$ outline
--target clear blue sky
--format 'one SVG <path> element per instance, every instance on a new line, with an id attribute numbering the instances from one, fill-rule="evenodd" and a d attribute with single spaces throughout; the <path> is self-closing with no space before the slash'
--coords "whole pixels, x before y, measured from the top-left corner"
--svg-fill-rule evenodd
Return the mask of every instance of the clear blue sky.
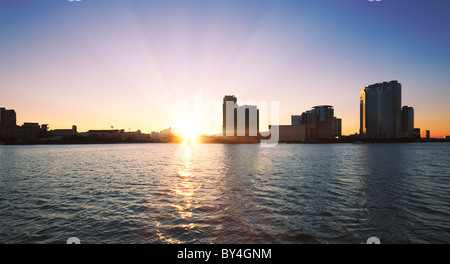
<path id="1" fill-rule="evenodd" d="M 66 0 L 8 1 L 1 0 L 0 7 L 0 106 L 15 109 L 18 115 L 18 123 L 31 122 L 48 123 L 51 128 L 70 128 L 74 123 L 82 130 L 114 127 L 148 132 L 172 126 L 179 113 L 174 113 L 173 107 L 180 99 L 192 103 L 196 93 L 201 93 L 203 101 L 221 101 L 225 94 L 233 94 L 243 102 L 280 101 L 280 123 L 289 124 L 291 114 L 299 114 L 315 105 L 326 104 L 335 106 L 335 115 L 343 119 L 343 133 L 348 134 L 357 132 L 359 128 L 359 93 L 364 86 L 377 82 L 397 80 L 403 84 L 403 104 L 415 107 L 416 127 L 431 130 L 432 136 L 450 135 L 450 1 L 386 0 L 375 2 L 360 0 L 294 0 L 290 1 L 246 0 L 189 0 L 184 1 L 158 0 L 83 0 L 79 2 L 70 2 Z M 214 131 L 220 132 L 221 121 L 220 115 Z"/>

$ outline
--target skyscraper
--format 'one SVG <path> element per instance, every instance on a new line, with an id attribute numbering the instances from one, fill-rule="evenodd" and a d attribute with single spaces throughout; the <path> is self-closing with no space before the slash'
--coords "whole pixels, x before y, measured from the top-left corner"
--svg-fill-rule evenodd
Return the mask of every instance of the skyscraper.
<path id="1" fill-rule="evenodd" d="M 430 130 L 425 130 L 423 133 L 423 137 L 427 140 L 431 139 L 430 138 Z"/>
<path id="2" fill-rule="evenodd" d="M 257 109 L 257 106 L 249 105 L 238 106 L 236 97 L 232 95 L 226 95 L 223 100 L 223 136 L 230 136 L 259 137 L 259 109 Z"/>
<path id="3" fill-rule="evenodd" d="M 0 108 L 0 138 L 2 137 L 7 138 L 16 137 L 18 133 L 17 129 L 18 129 L 17 125 L 16 124 L 16 114 L 14 110 L 7 110 L 4 108 Z"/>
<path id="4" fill-rule="evenodd" d="M 393 81 L 387 82 L 373 84 L 366 87 L 361 91 L 360 100 L 360 134 L 367 137 L 395 138 L 401 136 L 401 84 L 397 81 Z"/>
<path id="5" fill-rule="evenodd" d="M 342 120 L 343 119 L 334 117 L 334 135 L 335 137 L 339 137 L 342 136 Z"/>
<path id="6" fill-rule="evenodd" d="M 16 126 L 16 114 L 14 110 L 7 110 L 4 108 L 0 108 L 0 127 L 3 128 L 15 128 Z"/>
<path id="7" fill-rule="evenodd" d="M 403 106 L 401 112 L 401 133 L 402 137 L 414 138 L 414 111 L 413 107 Z"/>
<path id="8" fill-rule="evenodd" d="M 226 95 L 223 100 L 223 136 L 236 136 L 237 134 L 237 129 L 236 131 L 237 123 L 237 98 L 233 95 Z M 229 122 L 232 120 L 232 123 Z M 232 115 L 232 119 L 231 117 L 230 115 Z M 228 124 L 227 122 L 228 119 Z"/>
<path id="9" fill-rule="evenodd" d="M 252 105 L 237 106 L 237 136 L 243 136 L 247 137 L 252 136 L 254 137 L 259 135 L 259 111 L 256 106 Z"/>

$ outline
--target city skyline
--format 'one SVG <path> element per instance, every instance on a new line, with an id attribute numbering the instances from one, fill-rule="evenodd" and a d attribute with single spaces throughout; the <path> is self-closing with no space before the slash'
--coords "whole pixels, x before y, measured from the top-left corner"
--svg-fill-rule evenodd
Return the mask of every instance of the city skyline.
<path id="1" fill-rule="evenodd" d="M 102 1 L 38 1 L 31 3 L 20 1 L 1 1 L 0 6 L 0 37 L 2 41 L 0 52 L 0 77 L 1 107 L 17 110 L 17 123 L 35 122 L 48 123 L 51 128 L 69 128 L 76 124 L 79 130 L 119 128 L 148 132 L 159 131 L 172 126 L 176 118 L 172 108 L 177 101 L 193 102 L 195 93 L 201 93 L 204 101 L 219 101 L 224 94 L 235 94 L 246 101 L 280 101 L 280 125 L 289 124 L 291 116 L 315 105 L 333 105 L 337 116 L 342 117 L 342 135 L 359 133 L 359 92 L 369 84 L 398 79 L 402 83 L 403 95 L 402 105 L 414 106 L 414 126 L 431 132 L 431 136 L 442 138 L 450 134 L 450 114 L 448 86 L 450 82 L 449 52 L 450 38 L 445 32 L 450 24 L 450 19 L 446 15 L 450 9 L 450 4 L 440 1 L 423 3 L 404 1 L 391 2 L 347 1 L 341 4 L 330 1 L 214 1 L 129 1 L 111 2 Z M 222 125 L 219 118 L 215 128 L 203 133 L 221 133 Z"/>
<path id="2" fill-rule="evenodd" d="M 361 91 L 360 100 L 360 127 L 359 132 L 351 135 L 344 135 L 341 133 L 342 129 L 342 118 L 332 117 L 333 119 L 333 124 L 326 128 L 334 130 L 334 134 L 328 134 L 324 138 L 328 138 L 338 136 L 351 136 L 358 135 L 364 137 L 388 137 L 398 138 L 405 137 L 412 138 L 416 135 L 420 137 L 420 128 L 414 127 L 414 108 L 410 106 L 401 106 L 401 84 L 396 80 L 373 84 L 366 87 Z M 228 136 L 226 130 L 230 129 L 234 130 L 234 136 L 248 136 L 250 132 L 254 136 L 260 135 L 260 122 L 258 105 L 246 105 L 238 106 L 236 96 L 232 95 L 224 95 L 222 107 L 222 132 L 215 134 L 208 134 L 211 136 L 219 135 Z M 0 118 L 0 123 L 3 127 L 2 119 L 5 119 L 9 127 L 23 127 L 38 126 L 46 131 L 77 131 L 77 125 L 72 125 L 72 129 L 62 128 L 50 128 L 49 124 L 34 122 L 24 122 L 22 126 L 17 123 L 17 115 L 14 109 L 7 109 L 1 106 L 2 114 Z M 174 129 L 177 135 L 187 138 L 192 138 L 197 136 L 208 135 L 207 133 L 197 133 L 196 125 L 203 123 L 197 119 L 193 123 L 188 123 L 193 120 L 181 123 L 182 126 L 174 127 L 170 126 L 169 129 Z M 306 112 L 304 112 L 300 115 L 291 112 L 291 124 L 284 124 L 270 123 L 270 120 L 265 120 L 264 124 L 268 124 L 268 126 L 263 128 L 262 132 L 266 133 L 270 133 L 270 126 L 289 129 L 293 125 L 306 125 L 306 120 L 302 121 Z M 369 108 L 373 113 L 369 114 L 372 120 L 371 125 L 367 125 L 366 116 L 366 106 L 368 98 L 372 98 L 371 106 Z M 393 103 L 398 107 L 393 113 L 385 111 L 389 109 L 381 109 L 379 105 L 389 105 Z M 312 106 L 313 109 L 331 109 L 331 117 L 333 115 L 334 107 L 329 105 Z M 387 98 L 385 89 L 390 91 L 395 88 L 395 97 L 391 93 Z M 102 129 L 89 129 L 83 132 L 100 131 L 110 131 L 104 128 Z M 227 118 L 232 118 L 234 124 L 227 128 Z M 114 130 L 114 126 L 111 126 L 111 131 L 120 131 L 125 132 L 124 127 Z M 389 127 L 389 134 L 384 130 L 379 130 L 382 126 L 385 130 L 387 124 Z M 234 114 L 228 113 L 227 107 L 231 107 Z M 3 117 L 3 113 L 8 113 L 12 113 L 6 118 Z M 291 140 L 297 140 L 299 135 L 295 135 Z M 430 129 L 422 131 L 428 133 L 427 137 L 429 137 Z M 246 128 L 238 132 L 237 127 Z M 338 122 L 338 127 L 335 128 L 334 122 Z M 366 131 L 366 126 L 371 127 L 371 129 Z M 447 135 L 439 138 L 447 138 L 450 136 Z M 185 109 L 181 106 L 180 113 Z M 202 102 L 195 102 L 201 106 Z M 164 127 L 160 132 L 168 129 Z M 289 132 L 285 131 L 289 134 L 293 132 L 298 133 L 293 131 Z M 320 114 L 322 120 L 324 114 Z M 159 132 L 151 131 L 151 134 Z M 194 108 L 199 107 L 199 105 L 192 107 Z M 131 132 L 130 127 L 127 132 Z M 238 117 L 239 112 L 242 116 Z M 389 121 L 386 123 L 386 117 Z M 218 122 L 218 119 L 212 122 Z M 141 133 L 140 129 L 136 130 Z M 379 115 L 383 112 L 383 116 Z M 212 121 L 209 117 L 208 121 Z M 419 130 L 417 134 L 415 130 Z"/>
<path id="3" fill-rule="evenodd" d="M 41 124 L 34 122 L 26 122 L 21 125 L 17 125 L 17 115 L 14 109 L 6 109 L 0 106 L 0 140 L 5 140 L 9 143 L 30 144 L 51 142 L 56 143 L 72 143 L 95 142 L 112 143 L 111 138 L 115 142 L 125 142 L 212 143 L 264 143 L 270 141 L 271 146 L 275 146 L 278 142 L 285 143 L 326 142 L 333 143 L 362 143 L 362 140 L 372 142 L 379 140 L 383 142 L 422 142 L 420 128 L 414 127 L 414 108 L 410 106 L 401 106 L 401 84 L 396 80 L 373 84 L 366 87 L 360 93 L 360 132 L 352 135 L 342 135 L 342 119 L 334 116 L 334 107 L 330 105 L 321 105 L 315 106 L 299 115 L 295 114 L 291 115 L 291 125 L 278 125 L 278 118 L 272 119 L 266 131 L 260 131 L 260 110 L 257 105 L 239 105 L 236 95 L 225 95 L 222 104 L 222 134 L 195 134 L 202 121 L 197 119 L 195 123 L 182 122 L 185 127 L 170 127 L 158 132 L 144 133 L 140 130 L 135 131 L 120 129 L 95 129 L 79 133 L 75 124 L 69 129 L 49 129 L 49 124 Z M 424 139 L 436 141 L 444 138 L 431 137 L 430 130 L 423 130 Z M 278 115 L 278 101 L 271 108 L 271 115 Z M 262 102 L 263 114 L 267 114 L 267 102 Z M 197 100 L 195 108 L 201 108 L 201 100 Z M 445 136 L 445 141 L 449 140 L 450 136 Z M 218 122 L 209 118 L 210 122 Z M 185 110 L 186 106 L 179 109 Z"/>

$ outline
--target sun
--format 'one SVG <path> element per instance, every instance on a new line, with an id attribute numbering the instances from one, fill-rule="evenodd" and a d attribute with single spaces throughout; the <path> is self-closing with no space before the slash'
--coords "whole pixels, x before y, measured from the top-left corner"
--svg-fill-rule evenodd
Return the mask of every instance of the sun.
<path id="1" fill-rule="evenodd" d="M 178 128 L 178 133 L 181 138 L 182 138 L 184 143 L 195 143 L 199 142 L 199 137 L 201 133 L 197 127 L 197 126 L 187 123 L 182 126 Z"/>
<path id="2" fill-rule="evenodd" d="M 181 132 L 184 138 L 187 139 L 191 140 L 197 137 L 198 137 L 199 134 L 197 130 L 193 127 L 184 127 Z"/>

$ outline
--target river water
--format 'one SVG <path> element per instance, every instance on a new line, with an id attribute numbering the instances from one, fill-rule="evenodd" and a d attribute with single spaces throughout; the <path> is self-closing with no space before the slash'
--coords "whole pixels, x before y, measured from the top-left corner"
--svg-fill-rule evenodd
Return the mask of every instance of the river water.
<path id="1" fill-rule="evenodd" d="M 65 243 L 69 237 L 77 237 L 85 244 L 127 243 L 325 243 L 365 243 L 369 237 L 378 237 L 382 243 L 450 243 L 450 143 L 344 144 L 281 144 L 272 148 L 263 148 L 257 144 L 169 144 L 58 145 L 16 146 L 0 146 L 0 243 Z"/>

